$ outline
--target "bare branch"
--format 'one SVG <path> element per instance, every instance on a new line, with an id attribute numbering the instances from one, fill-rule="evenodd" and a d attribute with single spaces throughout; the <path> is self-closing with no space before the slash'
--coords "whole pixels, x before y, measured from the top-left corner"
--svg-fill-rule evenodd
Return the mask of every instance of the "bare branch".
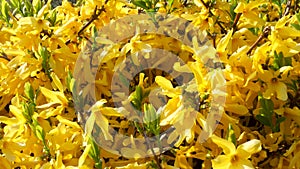
<path id="1" fill-rule="evenodd" d="M 262 33 L 258 38 L 251 46 L 249 50 L 247 51 L 247 55 L 249 55 L 252 51 L 259 43 L 263 38 L 267 37 L 267 36 L 269 33 L 271 29 L 271 28 L 272 27 L 268 26 L 264 28 Z"/>
<path id="2" fill-rule="evenodd" d="M 10 60 L 7 55 L 3 52 L 1 52 L 0 58 L 2 58 L 8 61 L 10 61 Z"/>
<path id="3" fill-rule="evenodd" d="M 83 26 L 78 32 L 78 34 L 77 32 L 78 37 L 82 37 L 81 36 L 87 27 L 91 24 L 96 20 L 97 20 L 99 16 L 100 16 L 102 12 L 105 12 L 105 8 L 103 4 L 102 6 L 99 10 L 97 6 L 95 7 L 94 12 L 89 21 L 84 25 Z M 68 44 L 72 41 L 70 40 L 69 40 L 65 43 Z M 109 1 L 107 0 L 105 2 L 105 4 Z"/>
<path id="4" fill-rule="evenodd" d="M 235 17 L 233 25 L 232 24 L 233 31 L 234 33 L 237 29 L 237 24 L 242 14 L 243 13 L 237 13 Z"/>

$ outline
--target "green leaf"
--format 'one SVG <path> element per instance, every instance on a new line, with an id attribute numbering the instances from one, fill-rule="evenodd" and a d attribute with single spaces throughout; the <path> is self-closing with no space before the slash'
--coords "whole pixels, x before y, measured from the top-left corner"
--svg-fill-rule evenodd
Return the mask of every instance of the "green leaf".
<path id="1" fill-rule="evenodd" d="M 35 4 L 33 8 L 34 8 L 34 13 L 37 14 L 38 14 L 38 13 L 44 4 L 43 4 L 41 0 L 38 0 L 36 4 Z"/>
<path id="2" fill-rule="evenodd" d="M 227 140 L 231 142 L 235 145 L 237 145 L 236 141 L 236 137 L 232 124 L 229 124 L 227 134 Z"/>
<path id="3" fill-rule="evenodd" d="M 144 114 L 145 112 L 144 121 L 146 123 L 150 123 L 157 119 L 156 115 L 156 111 L 152 104 L 144 104 Z"/>
<path id="4" fill-rule="evenodd" d="M 132 1 L 133 4 L 144 9 L 149 9 L 147 6 L 146 2 L 141 0 L 136 0 L 138 1 Z"/>
<path id="5" fill-rule="evenodd" d="M 30 99 L 31 102 L 34 102 L 34 91 L 30 83 L 28 82 L 26 82 L 24 86 L 25 94 L 28 99 Z"/>
<path id="6" fill-rule="evenodd" d="M 40 125 L 36 125 L 35 127 L 35 131 L 36 135 L 39 140 L 44 141 L 45 139 L 45 133 L 43 129 Z"/>
<path id="7" fill-rule="evenodd" d="M 33 16 L 33 7 L 31 2 L 27 0 L 23 3 L 25 3 L 25 6 L 23 8 L 23 13 L 25 13 L 25 16 Z"/>
<path id="8" fill-rule="evenodd" d="M 8 13 L 9 9 L 7 2 L 4 0 L 2 0 L 1 7 L 1 11 L 3 18 L 6 22 L 10 22 L 9 21 L 10 18 Z"/>
<path id="9" fill-rule="evenodd" d="M 174 2 L 174 0 L 170 0 L 166 1 L 168 2 L 168 8 L 171 8 Z"/>
<path id="10" fill-rule="evenodd" d="M 280 123 L 281 123 L 287 119 L 284 117 L 277 117 L 276 121 L 276 125 L 275 126 L 272 130 L 274 132 L 279 132 L 280 130 Z"/>
<path id="11" fill-rule="evenodd" d="M 271 68 L 276 71 L 277 70 L 284 66 L 292 66 L 292 58 L 290 57 L 284 57 L 282 52 L 281 52 L 278 54 L 275 50 L 274 53 L 274 60 L 272 65 Z"/>
<path id="12" fill-rule="evenodd" d="M 296 15 L 297 19 L 300 24 L 300 13 L 299 13 L 297 14 Z"/>
<path id="13" fill-rule="evenodd" d="M 300 25 L 298 24 L 292 24 L 294 23 L 291 24 L 295 29 L 300 30 Z"/>
<path id="14" fill-rule="evenodd" d="M 51 78 L 50 74 L 52 70 L 51 69 L 49 63 L 50 56 L 50 52 L 47 49 L 47 48 L 40 45 L 39 44 L 38 51 L 38 52 L 42 59 L 42 67 L 44 71 L 49 78 L 50 80 Z"/>
<path id="15" fill-rule="evenodd" d="M 260 111 L 264 114 L 269 115 L 267 116 L 272 116 L 274 108 L 274 104 L 273 104 L 272 100 L 263 98 L 264 97 L 260 95 L 259 98 L 260 103 L 262 108 L 261 110 L 263 111 Z"/>
<path id="16" fill-rule="evenodd" d="M 72 74 L 69 70 L 68 73 L 66 80 L 67 84 L 67 86 L 68 90 L 73 93 L 74 89 L 73 91 L 75 83 L 75 79 L 74 79 Z"/>
<path id="17" fill-rule="evenodd" d="M 266 117 L 262 114 L 258 114 L 260 115 L 256 115 L 256 119 L 261 123 L 264 125 L 271 127 L 272 125 L 271 120 L 270 122 L 270 118 Z"/>
<path id="18" fill-rule="evenodd" d="M 135 90 L 136 95 L 136 99 L 141 102 L 142 102 L 143 96 L 143 92 L 141 87 L 140 86 L 136 86 L 136 92 Z"/>
<path id="19" fill-rule="evenodd" d="M 89 152 L 89 156 L 95 161 L 95 167 L 98 169 L 102 169 L 102 162 L 100 158 L 100 151 L 98 146 L 93 138 L 94 137 L 89 136 L 88 140 L 88 144 L 92 145 L 91 146 L 91 148 Z"/>
<path id="20" fill-rule="evenodd" d="M 27 121 L 27 122 L 31 121 L 31 116 L 29 116 L 28 109 L 28 108 L 26 104 L 26 103 L 23 102 L 22 105 L 22 113 L 25 118 Z"/>

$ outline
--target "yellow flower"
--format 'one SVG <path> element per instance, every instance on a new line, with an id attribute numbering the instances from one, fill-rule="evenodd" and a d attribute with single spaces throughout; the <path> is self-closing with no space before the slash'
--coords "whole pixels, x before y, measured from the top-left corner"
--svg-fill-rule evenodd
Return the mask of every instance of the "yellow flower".
<path id="1" fill-rule="evenodd" d="M 240 145 L 236 148 L 234 144 L 231 142 L 227 140 L 220 138 L 215 135 L 214 134 L 211 138 L 213 142 L 220 146 L 222 148 L 225 155 L 220 155 L 216 158 L 212 160 L 212 164 L 214 169 L 233 169 L 231 168 L 239 169 L 237 168 L 243 169 L 247 169 L 254 168 L 252 164 L 248 159 L 251 155 L 260 151 L 261 151 L 261 144 L 260 140 L 254 139 Z"/>
<path id="2" fill-rule="evenodd" d="M 259 68 L 258 77 L 262 80 L 267 84 L 267 89 L 263 94 L 264 98 L 266 98 L 268 99 L 275 94 L 276 94 L 276 97 L 280 100 L 285 101 L 288 99 L 287 92 L 287 87 L 285 83 L 282 81 L 285 81 L 287 74 L 287 73 L 293 68 L 289 66 L 285 66 L 276 71 L 270 70 L 263 70 L 261 66 L 259 66 Z M 282 77 L 280 78 L 279 79 L 279 74 Z"/>
<path id="3" fill-rule="evenodd" d="M 260 6 L 267 3 L 267 1 L 263 0 L 261 1 L 253 1 L 247 4 L 244 2 L 239 2 L 239 3 L 235 9 L 234 12 L 237 13 L 242 13 L 243 18 L 242 16 L 241 20 L 243 20 L 245 25 L 251 25 L 258 26 L 262 25 L 265 23 L 263 19 L 259 17 L 259 11 L 256 9 Z"/>
<path id="4" fill-rule="evenodd" d="M 129 43 L 128 43 L 122 48 L 121 52 L 122 54 L 126 54 L 127 52 L 131 51 L 133 63 L 136 65 L 138 65 L 140 64 L 138 58 L 138 52 L 150 53 L 152 50 L 152 46 L 149 44 L 142 42 L 140 38 L 140 29 L 137 25 L 136 29 L 136 33 L 135 36 L 133 36 Z M 147 57 L 147 54 L 144 56 Z"/>
<path id="5" fill-rule="evenodd" d="M 0 167 L 4 169 L 8 169 L 12 168 L 12 167 L 9 161 L 7 161 L 9 160 L 5 158 L 0 156 Z"/>

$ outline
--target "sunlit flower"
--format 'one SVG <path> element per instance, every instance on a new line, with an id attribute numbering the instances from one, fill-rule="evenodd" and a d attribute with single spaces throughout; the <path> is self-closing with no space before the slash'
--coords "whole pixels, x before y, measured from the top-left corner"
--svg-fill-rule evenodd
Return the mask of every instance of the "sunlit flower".
<path id="1" fill-rule="evenodd" d="M 233 169 L 231 168 L 240 169 L 249 169 L 254 168 L 251 162 L 247 159 L 251 157 L 251 155 L 260 151 L 261 151 L 261 143 L 259 140 L 253 139 L 247 142 L 240 145 L 236 148 L 234 144 L 231 142 L 227 140 L 218 137 L 214 135 L 211 138 L 214 143 L 215 143 L 223 149 L 224 155 L 220 155 L 216 157 L 216 158 L 212 160 L 212 164 L 214 169 Z"/>
<path id="2" fill-rule="evenodd" d="M 260 65 L 260 69 L 258 73 L 258 77 L 262 80 L 267 84 L 267 88 L 265 92 L 263 94 L 264 97 L 268 99 L 272 97 L 272 96 L 276 94 L 276 97 L 281 100 L 284 101 L 288 99 L 287 91 L 287 87 L 284 81 L 287 77 L 287 72 L 293 68 L 289 66 L 285 66 L 276 71 L 270 70 L 263 70 L 261 66 Z M 280 78 L 279 76 L 280 74 Z"/>

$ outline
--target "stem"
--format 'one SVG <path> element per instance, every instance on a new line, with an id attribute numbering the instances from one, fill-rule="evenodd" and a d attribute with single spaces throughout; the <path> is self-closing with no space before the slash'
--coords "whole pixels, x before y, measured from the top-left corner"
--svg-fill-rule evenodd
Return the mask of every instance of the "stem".
<path id="1" fill-rule="evenodd" d="M 44 149 L 46 153 L 47 157 L 51 159 L 52 157 L 50 151 L 50 149 L 47 144 L 44 138 L 42 141 L 42 142 L 44 146 Z"/>
<path id="2" fill-rule="evenodd" d="M 154 159 L 159 169 L 162 169 L 162 165 L 161 167 L 158 156 L 156 155 L 154 151 L 152 146 L 151 145 L 145 132 L 144 130 L 143 135 L 146 140 L 146 142 L 149 147 L 151 151 L 154 156 Z"/>
<path id="3" fill-rule="evenodd" d="M 105 8 L 103 4 L 102 6 L 99 10 L 97 6 L 95 7 L 94 12 L 89 21 L 78 31 L 77 36 L 81 37 L 81 35 L 87 27 L 100 16 L 102 12 L 105 12 Z M 65 43 L 68 45 L 71 41 L 72 40 L 69 40 Z M 109 1 L 107 0 L 105 2 L 105 4 Z"/>
<path id="4" fill-rule="evenodd" d="M 284 12 L 283 16 L 287 16 L 289 13 L 291 8 L 291 4 L 292 4 L 291 0 L 288 0 L 287 3 L 287 5 Z"/>
<path id="5" fill-rule="evenodd" d="M 140 134 L 143 135 L 144 139 L 145 138 L 148 149 L 149 147 L 154 157 L 154 159 L 159 169 L 162 169 L 162 165 L 161 167 L 158 156 L 156 155 L 153 149 L 153 148 L 150 143 L 146 134 L 145 128 L 143 123 L 143 119 L 142 121 L 141 119 L 141 125 L 140 127 L 136 121 L 134 121 L 134 124 Z M 141 106 L 134 106 L 134 108 L 138 110 L 138 112 L 142 111 L 142 110 Z M 141 118 L 142 119 L 142 115 L 139 113 L 137 113 L 137 114 L 139 118 L 139 122 Z M 141 104 L 142 103 L 138 104 L 141 105 Z M 143 100 L 138 100 L 141 101 Z"/>
<path id="6" fill-rule="evenodd" d="M 267 36 L 269 33 L 271 29 L 270 26 L 268 26 L 264 28 L 262 33 L 258 38 L 252 45 L 248 51 L 247 50 L 247 54 L 248 56 L 251 52 L 259 43 L 263 38 L 267 37 Z"/>
<path id="7" fill-rule="evenodd" d="M 216 20 L 217 25 L 221 28 L 221 33 L 222 33 L 226 34 L 228 32 L 226 30 L 218 20 Z M 211 11 L 209 7 L 210 6 L 206 6 L 208 5 L 202 0 L 201 1 L 201 3 L 206 7 L 204 8 L 208 9 L 210 15 L 214 16 L 214 15 Z"/>
<path id="8" fill-rule="evenodd" d="M 144 137 L 146 141 L 147 147 L 149 147 L 154 157 L 154 159 L 159 169 L 162 169 L 162 165 L 161 167 L 158 156 L 156 155 L 153 149 L 153 148 L 150 143 L 146 134 L 145 128 L 142 122 L 141 126 L 142 124 L 141 128 L 135 120 L 134 124 L 140 134 L 144 136 L 142 137 Z"/>
<path id="9" fill-rule="evenodd" d="M 235 17 L 233 25 L 232 24 L 233 31 L 234 33 L 237 29 L 237 24 L 242 14 L 243 13 L 237 13 Z"/>

